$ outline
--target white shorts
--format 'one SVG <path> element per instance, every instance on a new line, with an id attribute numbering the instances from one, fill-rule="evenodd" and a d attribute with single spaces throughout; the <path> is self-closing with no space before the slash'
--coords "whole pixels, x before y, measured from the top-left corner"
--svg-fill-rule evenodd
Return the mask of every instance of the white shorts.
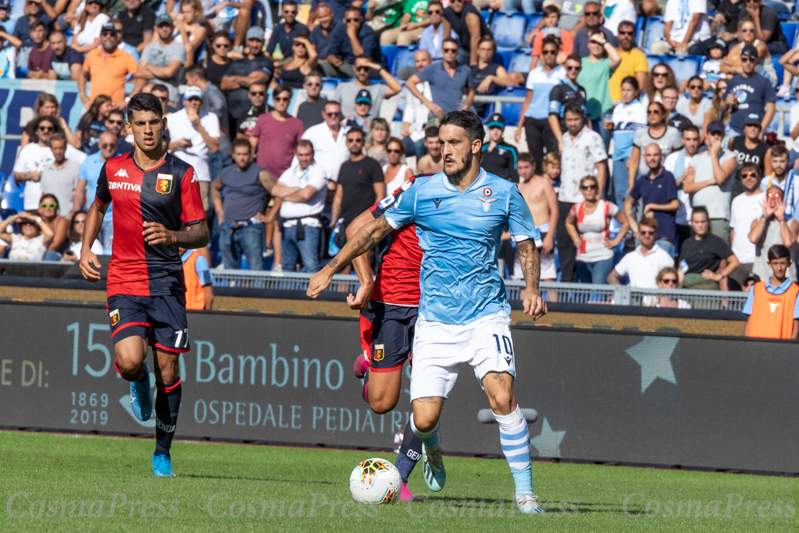
<path id="1" fill-rule="evenodd" d="M 468 363 L 473 367 L 476 378 L 482 383 L 482 379 L 488 372 L 505 372 L 515 377 L 515 360 L 510 328 L 510 320 L 506 313 L 502 312 L 496 315 L 484 317 L 466 325 L 453 325 L 427 321 L 420 314 L 416 324 L 414 339 L 412 372 L 410 392 L 411 400 L 426 397 L 447 397 L 457 380 L 459 363 Z"/>
<path id="2" fill-rule="evenodd" d="M 540 252 L 540 280 L 557 279 L 557 272 L 554 249 L 553 252 L 546 254 Z M 517 255 L 514 265 L 512 279 L 517 280 L 523 280 L 524 278 L 519 260 Z"/>

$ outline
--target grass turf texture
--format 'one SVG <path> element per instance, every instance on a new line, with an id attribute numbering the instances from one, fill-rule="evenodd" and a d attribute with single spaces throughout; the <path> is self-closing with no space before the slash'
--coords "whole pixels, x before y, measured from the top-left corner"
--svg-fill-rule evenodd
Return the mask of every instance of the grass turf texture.
<path id="1" fill-rule="evenodd" d="M 548 516 L 511 514 L 513 483 L 505 460 L 447 457 L 448 482 L 444 491 L 429 496 L 424 503 L 376 507 L 371 510 L 353 508 L 347 485 L 348 474 L 359 461 L 377 455 L 394 461 L 392 454 L 363 451 L 344 451 L 175 441 L 172 452 L 177 479 L 154 478 L 151 472 L 152 440 L 10 432 L 0 432 L 0 476 L 2 491 L 0 532 L 126 531 L 274 531 L 459 531 L 472 527 L 485 531 L 796 531 L 797 479 L 791 478 L 541 462 L 533 464 L 534 487 L 542 502 L 550 502 Z M 410 478 L 410 488 L 419 495 L 426 492 L 419 465 Z M 85 502 L 82 518 L 79 503 L 70 517 L 71 502 L 61 517 L 63 501 Z M 102 500 L 102 517 L 88 517 L 90 510 L 97 511 Z M 52 500 L 56 516 L 46 518 Z M 679 518 L 674 517 L 680 501 L 684 504 Z M 665 517 L 667 502 L 671 501 L 671 517 Z M 688 500 L 692 502 L 691 517 L 686 519 Z M 272 509 L 272 502 L 285 502 L 282 517 L 279 503 Z M 696 500 L 700 500 L 700 517 L 696 518 Z M 267 501 L 264 517 L 260 516 L 263 501 Z M 40 504 L 44 509 L 40 518 L 29 517 L 39 513 Z M 371 516 L 356 518 L 360 510 Z M 472 507 L 469 500 L 485 501 Z M 110 518 L 111 504 L 118 504 Z M 308 516 L 315 502 L 314 517 Z M 131 500 L 143 502 L 131 507 Z M 785 504 L 790 500 L 794 513 Z"/>

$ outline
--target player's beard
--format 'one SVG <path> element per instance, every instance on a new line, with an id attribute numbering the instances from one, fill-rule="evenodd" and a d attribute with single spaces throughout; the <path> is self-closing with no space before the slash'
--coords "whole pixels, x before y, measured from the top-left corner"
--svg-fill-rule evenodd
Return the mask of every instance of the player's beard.
<path id="1" fill-rule="evenodd" d="M 447 172 L 445 163 L 444 171 L 447 176 L 451 182 L 455 185 L 461 182 L 465 175 L 471 170 L 475 157 L 470 150 L 462 161 L 463 167 L 451 174 Z"/>

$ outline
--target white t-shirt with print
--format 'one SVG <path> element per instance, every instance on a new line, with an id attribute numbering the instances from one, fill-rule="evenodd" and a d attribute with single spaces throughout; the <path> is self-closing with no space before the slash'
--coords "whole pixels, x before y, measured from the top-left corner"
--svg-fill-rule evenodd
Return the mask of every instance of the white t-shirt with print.
<path id="1" fill-rule="evenodd" d="M 187 139 L 193 144 L 189 147 L 177 149 L 172 152 L 175 156 L 193 166 L 198 180 L 202 182 L 211 182 L 209 163 L 209 150 L 199 131 L 194 127 L 186 114 L 186 109 L 169 114 L 168 127 L 171 143 L 181 139 Z M 215 115 L 208 113 L 200 113 L 200 123 L 210 137 L 220 138 L 219 118 Z"/>
<path id="2" fill-rule="evenodd" d="M 32 239 L 26 239 L 22 234 L 12 234 L 12 243 L 8 258 L 11 260 L 20 260 L 42 261 L 47 250 L 44 244 L 44 236 L 40 235 Z"/>

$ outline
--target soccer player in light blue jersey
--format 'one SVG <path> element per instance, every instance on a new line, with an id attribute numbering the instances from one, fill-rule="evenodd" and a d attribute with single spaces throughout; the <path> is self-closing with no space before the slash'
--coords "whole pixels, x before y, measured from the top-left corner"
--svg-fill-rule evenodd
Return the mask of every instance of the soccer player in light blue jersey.
<path id="1" fill-rule="evenodd" d="M 532 488 L 529 433 L 526 421 L 514 397 L 515 363 L 506 290 L 496 264 L 502 230 L 507 226 L 516 241 L 526 285 L 523 311 L 536 319 L 546 314 L 546 305 L 539 295 L 540 266 L 533 218 L 516 185 L 481 169 L 479 162 L 485 131 L 478 115 L 465 111 L 453 111 L 442 117 L 439 134 L 444 160 L 444 172 L 410 181 L 402 194 L 384 199 L 385 213 L 365 226 L 328 265 L 311 278 L 307 294 L 314 299 L 329 285 L 335 273 L 354 258 L 368 251 L 393 229 L 415 222 L 424 257 L 421 268 L 421 299 L 414 341 L 411 389 L 412 411 L 411 426 L 425 445 L 424 478 L 432 491 L 442 490 L 446 480 L 438 431 L 442 407 L 457 378 L 457 365 L 468 361 L 485 391 L 499 426 L 501 445 L 513 475 L 518 509 L 525 513 L 543 513 Z"/>

